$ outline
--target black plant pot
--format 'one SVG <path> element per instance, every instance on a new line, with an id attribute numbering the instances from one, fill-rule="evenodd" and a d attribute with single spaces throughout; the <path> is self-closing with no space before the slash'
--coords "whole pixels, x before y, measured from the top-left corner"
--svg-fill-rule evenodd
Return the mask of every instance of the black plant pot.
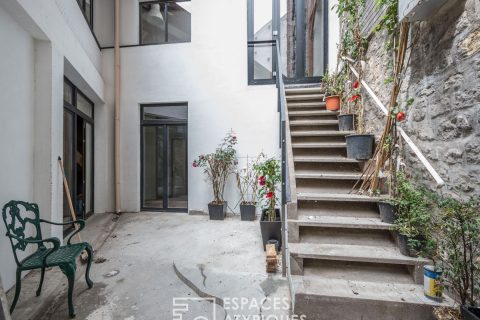
<path id="1" fill-rule="evenodd" d="M 354 131 L 355 129 L 355 118 L 356 118 L 354 114 L 343 114 L 345 115 L 340 115 L 338 116 L 339 124 L 339 130 L 342 131 Z"/>
<path id="2" fill-rule="evenodd" d="M 371 159 L 373 155 L 374 137 L 373 135 L 365 134 L 354 134 L 346 136 L 347 148 L 347 157 L 353 159 L 362 160 L 366 160 Z"/>
<path id="3" fill-rule="evenodd" d="M 263 210 L 260 222 L 260 226 L 264 251 L 266 247 L 268 240 L 277 240 L 279 245 L 278 245 L 280 250 L 282 244 L 281 223 L 280 210 L 275 208 L 276 216 L 276 221 L 267 221 L 266 210 Z"/>
<path id="4" fill-rule="evenodd" d="M 397 242 L 397 244 L 401 253 L 406 256 L 413 257 L 418 257 L 419 255 L 418 250 L 414 249 L 416 248 L 411 248 L 408 243 L 409 241 L 409 237 L 399 233 L 398 231 L 395 231 L 395 235 Z M 424 241 L 426 240 L 422 237 L 420 236 L 413 238 L 419 241 Z"/>
<path id="5" fill-rule="evenodd" d="M 380 219 L 381 217 L 382 222 L 393 224 L 395 222 L 396 218 L 396 211 L 395 206 L 387 202 L 378 202 L 378 206 L 380 214 Z"/>
<path id="6" fill-rule="evenodd" d="M 210 203 L 208 204 L 209 216 L 210 220 L 224 220 L 224 219 L 226 215 L 227 203 L 226 201 L 222 204 Z"/>
<path id="7" fill-rule="evenodd" d="M 470 307 L 461 305 L 461 310 L 462 318 L 465 320 L 480 320 L 480 308 Z"/>
<path id="8" fill-rule="evenodd" d="M 244 221 L 254 221 L 256 216 L 256 206 L 252 204 L 240 204 L 240 208 L 241 220 Z"/>

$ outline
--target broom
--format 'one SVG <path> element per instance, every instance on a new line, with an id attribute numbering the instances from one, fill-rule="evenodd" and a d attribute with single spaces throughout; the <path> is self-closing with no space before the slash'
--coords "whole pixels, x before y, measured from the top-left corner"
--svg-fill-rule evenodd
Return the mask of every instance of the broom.
<path id="1" fill-rule="evenodd" d="M 70 192 L 64 169 L 63 161 L 61 157 L 59 155 L 58 159 L 59 165 L 61 169 L 63 178 L 63 183 L 68 202 L 69 206 L 69 210 L 73 221 L 76 222 L 76 216 L 70 194 Z M 84 250 L 81 254 L 80 259 L 84 264 L 87 261 L 88 257 L 88 253 Z M 83 242 L 81 238 L 80 233 L 77 233 L 76 235 L 79 242 Z M 78 230 L 78 226 L 75 222 L 74 224 L 75 231 L 76 230 Z"/>

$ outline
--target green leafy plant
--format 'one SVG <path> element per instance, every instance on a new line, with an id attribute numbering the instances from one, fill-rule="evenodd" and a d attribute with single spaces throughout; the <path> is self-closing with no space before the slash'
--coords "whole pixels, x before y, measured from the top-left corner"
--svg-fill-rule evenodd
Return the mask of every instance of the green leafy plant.
<path id="1" fill-rule="evenodd" d="M 200 155 L 197 159 L 194 160 L 192 166 L 196 168 L 197 167 L 203 168 L 208 180 L 212 185 L 214 200 L 212 203 L 216 204 L 220 204 L 224 203 L 224 191 L 227 179 L 230 174 L 233 173 L 234 169 L 237 164 L 236 150 L 234 146 L 237 144 L 237 138 L 233 131 L 229 131 L 226 135 L 221 144 L 217 148 L 214 153 Z"/>
<path id="2" fill-rule="evenodd" d="M 325 90 L 326 95 L 333 96 L 341 96 L 345 89 L 344 86 L 344 80 L 342 75 L 340 74 L 333 73 L 329 74 L 329 72 L 325 73 L 322 80 Z"/>
<path id="3" fill-rule="evenodd" d="M 474 198 L 464 201 L 451 197 L 443 197 L 438 200 L 440 211 L 436 224 L 436 235 L 438 239 L 438 257 L 444 276 L 445 285 L 457 295 L 462 305 L 466 305 L 475 306 L 475 304 L 480 302 L 480 198 Z"/>
<path id="4" fill-rule="evenodd" d="M 249 161 L 247 157 L 246 166 L 236 171 L 236 177 L 237 187 L 240 193 L 240 203 L 243 204 L 255 205 L 257 202 L 257 193 L 258 185 L 257 176 L 254 169 L 264 158 L 265 156 L 262 152 L 258 157 Z"/>
<path id="5" fill-rule="evenodd" d="M 398 232 L 408 238 L 408 244 L 410 248 L 414 250 L 420 255 L 428 257 L 433 257 L 436 246 L 436 242 L 432 235 L 432 203 L 429 199 L 426 191 L 413 185 L 403 172 L 398 172 L 396 178 L 396 186 L 394 196 L 392 202 L 395 206 L 397 211 L 397 217 L 395 223 L 395 227 Z"/>
<path id="6" fill-rule="evenodd" d="M 281 173 L 280 162 L 274 158 L 270 158 L 254 166 L 254 169 L 256 173 L 259 185 L 258 196 L 261 202 L 263 210 L 266 210 L 266 221 L 276 221 L 276 214 L 275 210 L 278 199 L 277 193 L 278 189 L 278 185 L 282 182 Z"/>

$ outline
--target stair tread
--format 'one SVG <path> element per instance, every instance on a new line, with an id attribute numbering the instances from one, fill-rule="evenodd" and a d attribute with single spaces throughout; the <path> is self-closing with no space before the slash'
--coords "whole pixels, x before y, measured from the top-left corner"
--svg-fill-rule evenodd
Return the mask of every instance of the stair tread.
<path id="1" fill-rule="evenodd" d="M 301 226 L 311 226 L 316 227 L 337 228 L 360 229 L 367 229 L 390 230 L 393 228 L 393 225 L 388 223 L 383 222 L 378 218 L 355 217 L 329 216 L 303 215 L 299 215 L 297 220 L 288 220 L 295 223 Z"/>
<path id="2" fill-rule="evenodd" d="M 429 259 L 409 257 L 402 255 L 397 247 L 368 246 L 360 245 L 308 243 L 290 243 L 289 248 L 290 254 L 295 257 L 311 259 L 318 259 L 342 261 L 368 262 L 375 263 L 397 264 L 410 265 L 416 265 L 420 263 L 428 263 Z"/>
<path id="3" fill-rule="evenodd" d="M 345 131 L 325 130 L 304 130 L 300 131 L 296 131 L 290 133 L 292 137 L 303 136 L 309 137 L 310 136 L 344 136 L 354 133 L 351 131 Z"/>
<path id="4" fill-rule="evenodd" d="M 287 102 L 287 105 L 289 109 L 292 108 L 302 108 L 300 107 L 312 108 L 319 107 L 317 108 L 325 107 L 326 103 L 322 101 L 320 102 Z"/>
<path id="5" fill-rule="evenodd" d="M 304 142 L 300 143 L 296 142 L 297 143 L 292 143 L 292 148 L 344 148 L 346 147 L 346 143 L 342 142 Z"/>
<path id="6" fill-rule="evenodd" d="M 300 94 L 298 95 L 286 95 L 286 99 L 289 100 L 323 100 L 324 96 L 323 94 Z"/>
<path id="7" fill-rule="evenodd" d="M 291 126 L 312 125 L 334 125 L 338 124 L 338 120 L 291 120 L 290 123 Z"/>
<path id="8" fill-rule="evenodd" d="M 338 111 L 320 110 L 305 110 L 301 111 L 290 111 L 288 112 L 289 116 L 306 116 L 325 115 L 330 115 L 332 116 L 337 115 L 340 113 Z"/>
<path id="9" fill-rule="evenodd" d="M 435 301 L 425 297 L 423 285 L 403 283 L 387 282 L 375 282 L 356 280 L 348 280 L 328 277 L 316 276 L 300 276 L 292 275 L 292 279 L 295 287 L 295 294 L 323 296 L 351 299 L 360 299 L 382 301 L 402 303 L 438 306 L 454 306 L 454 301 L 447 296 L 442 302 Z"/>
<path id="10" fill-rule="evenodd" d="M 347 158 L 346 157 L 330 156 L 323 156 L 308 155 L 304 155 L 300 156 L 293 156 L 294 162 L 310 162 L 331 163 L 359 163 L 363 161 Z"/>
<path id="11" fill-rule="evenodd" d="M 367 196 L 363 195 L 353 194 L 345 194 L 337 193 L 339 194 L 331 193 L 318 193 L 298 192 L 296 197 L 300 200 L 307 200 L 330 201 L 351 201 L 356 202 L 354 201 L 363 202 L 378 202 L 387 198 L 386 196 L 374 197 Z"/>
<path id="12" fill-rule="evenodd" d="M 356 180 L 365 178 L 365 176 L 361 173 L 347 173 L 349 172 L 344 173 L 324 172 L 298 172 L 298 170 L 297 169 L 295 174 L 296 178 L 311 179 L 335 179 L 352 180 Z"/>

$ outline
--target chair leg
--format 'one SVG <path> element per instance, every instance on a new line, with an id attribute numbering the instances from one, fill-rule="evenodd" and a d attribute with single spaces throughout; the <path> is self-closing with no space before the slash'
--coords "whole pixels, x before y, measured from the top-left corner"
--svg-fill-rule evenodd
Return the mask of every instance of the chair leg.
<path id="1" fill-rule="evenodd" d="M 21 288 L 21 270 L 17 269 L 16 274 L 16 285 L 14 298 L 10 308 L 10 314 L 12 314 L 14 310 L 20 294 Z"/>
<path id="2" fill-rule="evenodd" d="M 36 296 L 39 296 L 41 293 L 43 283 L 44 279 L 45 272 L 45 268 L 44 266 L 41 270 L 41 274 L 40 283 L 38 288 L 36 292 Z"/>
<path id="3" fill-rule="evenodd" d="M 93 250 L 91 246 L 87 246 L 86 249 L 86 250 L 88 254 L 87 268 L 86 269 L 85 276 L 86 282 L 89 288 L 91 288 L 93 287 L 93 283 L 89 276 L 91 265 L 93 258 Z"/>
<path id="4" fill-rule="evenodd" d="M 75 316 L 75 312 L 73 302 L 73 294 L 75 278 L 75 265 L 62 265 L 60 267 L 62 271 L 66 276 L 68 280 L 68 302 L 69 316 L 72 318 L 76 317 Z"/>

